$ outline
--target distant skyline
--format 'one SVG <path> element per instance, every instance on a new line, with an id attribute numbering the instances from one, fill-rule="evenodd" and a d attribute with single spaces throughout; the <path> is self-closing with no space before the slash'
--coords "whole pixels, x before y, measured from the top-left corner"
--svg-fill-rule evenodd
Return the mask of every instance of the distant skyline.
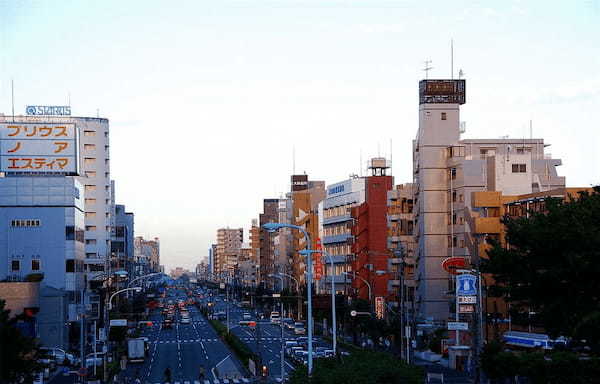
<path id="1" fill-rule="evenodd" d="M 15 113 L 24 114 L 26 105 L 66 105 L 70 99 L 74 116 L 100 116 L 110 119 L 112 177 L 116 183 L 116 202 L 135 214 L 136 235 L 161 239 L 161 260 L 167 272 L 178 265 L 192 270 L 216 240 L 216 228 L 229 226 L 247 229 L 262 209 L 262 199 L 282 196 L 289 189 L 293 147 L 296 154 L 296 171 L 330 184 L 360 173 L 360 160 L 379 154 L 389 157 L 391 139 L 395 183 L 412 181 L 412 143 L 418 128 L 418 81 L 424 77 L 424 60 L 433 60 L 429 78 L 450 78 L 450 40 L 454 39 L 454 76 L 462 68 L 467 82 L 467 102 L 461 109 L 461 120 L 467 121 L 465 138 L 529 137 L 529 120 L 533 121 L 533 137 L 546 139 L 553 157 L 564 160 L 558 174 L 566 177 L 567 185 L 586 187 L 600 183 L 600 134 L 596 115 L 600 101 L 600 1 L 592 0 L 575 2 L 509 1 L 499 3 L 430 1 L 426 4 L 417 1 L 287 0 L 236 0 L 167 2 L 161 1 L 0 1 L 0 113 L 11 114 L 11 78 L 15 84 Z"/>

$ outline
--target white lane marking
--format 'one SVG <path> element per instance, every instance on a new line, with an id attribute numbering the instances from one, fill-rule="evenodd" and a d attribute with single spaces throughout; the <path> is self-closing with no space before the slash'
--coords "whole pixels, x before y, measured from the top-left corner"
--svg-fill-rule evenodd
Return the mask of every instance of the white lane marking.
<path id="1" fill-rule="evenodd" d="M 291 364 L 286 361 L 284 361 L 286 365 L 287 364 L 293 371 L 295 368 L 295 367 L 291 365 Z"/>

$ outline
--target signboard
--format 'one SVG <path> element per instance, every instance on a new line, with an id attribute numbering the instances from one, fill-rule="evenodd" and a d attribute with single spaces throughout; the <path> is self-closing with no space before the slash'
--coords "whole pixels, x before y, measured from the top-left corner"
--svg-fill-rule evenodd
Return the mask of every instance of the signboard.
<path id="1" fill-rule="evenodd" d="M 31 105 L 26 107 L 26 115 L 34 115 L 55 116 L 71 116 L 71 106 L 35 106 Z"/>
<path id="2" fill-rule="evenodd" d="M 459 313 L 474 313 L 475 311 L 475 306 L 471 304 L 459 304 L 458 309 L 459 307 Z"/>
<path id="3" fill-rule="evenodd" d="M 127 319 L 113 319 L 111 320 L 110 321 L 110 326 L 127 326 Z"/>
<path id="4" fill-rule="evenodd" d="M 384 298 L 380 296 L 379 296 L 375 298 L 375 309 L 376 317 L 381 320 L 384 316 L 385 305 L 384 302 Z"/>
<path id="5" fill-rule="evenodd" d="M 477 293 L 476 283 L 477 279 L 476 276 L 469 274 L 460 274 L 462 275 L 457 275 L 456 279 L 457 291 L 457 295 L 462 296 L 475 296 Z"/>
<path id="6" fill-rule="evenodd" d="M 273 292 L 272 297 L 276 298 L 280 298 L 281 296 L 281 294 L 279 293 L 274 293 Z"/>
<path id="7" fill-rule="evenodd" d="M 73 175 L 78 175 L 78 136 L 75 124 L 69 123 L 2 123 L 0 127 L 0 172 L 13 173 L 37 173 Z"/>
<path id="8" fill-rule="evenodd" d="M 477 300 L 476 301 L 477 297 L 475 296 L 458 296 L 458 303 L 461 304 L 476 304 Z"/>
<path id="9" fill-rule="evenodd" d="M 468 323 L 464 322 L 448 322 L 447 325 L 447 329 L 450 330 L 468 330 Z"/>
<path id="10" fill-rule="evenodd" d="M 315 252 L 311 254 L 313 255 L 314 272 L 314 278 L 315 280 L 319 280 L 321 279 L 323 274 L 322 253 L 320 252 Z M 320 238 L 316 238 L 316 250 L 321 251 L 322 247 Z"/>
<path id="11" fill-rule="evenodd" d="M 464 78 L 461 80 L 421 80 L 419 83 L 419 104 L 438 103 L 443 103 L 464 104 L 466 100 L 465 91 L 466 87 Z"/>

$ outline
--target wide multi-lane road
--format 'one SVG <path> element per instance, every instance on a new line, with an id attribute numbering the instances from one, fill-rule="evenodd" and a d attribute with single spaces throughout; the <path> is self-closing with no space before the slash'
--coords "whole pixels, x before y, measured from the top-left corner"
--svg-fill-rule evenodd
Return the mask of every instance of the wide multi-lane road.
<path id="1" fill-rule="evenodd" d="M 166 372 L 168 368 L 171 372 L 171 383 L 192 384 L 190 383 L 211 384 L 223 382 L 223 379 L 230 379 L 230 383 L 241 383 L 250 381 L 239 363 L 199 311 L 193 306 L 187 306 L 192 321 L 188 324 L 182 324 L 180 311 L 176 311 L 174 324 L 172 328 L 162 328 L 162 315 L 157 311 L 151 314 L 150 319 L 153 323 L 152 327 L 142 332 L 142 336 L 149 337 L 149 351 L 144 363 L 129 363 L 124 376 L 134 380 L 139 378 L 142 383 L 163 383 L 167 381 Z M 175 301 L 179 298 L 185 298 L 177 294 L 167 298 Z"/>

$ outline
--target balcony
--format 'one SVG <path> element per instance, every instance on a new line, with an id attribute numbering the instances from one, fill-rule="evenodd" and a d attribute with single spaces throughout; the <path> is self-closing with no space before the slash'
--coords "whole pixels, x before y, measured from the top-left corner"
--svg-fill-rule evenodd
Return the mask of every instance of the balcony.
<path id="1" fill-rule="evenodd" d="M 327 236 L 324 236 L 323 240 L 323 244 L 327 244 L 338 243 L 347 242 L 350 238 L 354 237 L 350 233 L 347 233 L 343 234 Z"/>
<path id="2" fill-rule="evenodd" d="M 349 214 L 345 214 L 347 215 L 336 216 L 325 218 L 323 220 L 323 225 L 326 225 L 338 223 L 345 222 L 351 219 L 351 217 Z"/>
<path id="3" fill-rule="evenodd" d="M 324 276 L 323 281 L 327 283 L 331 284 L 331 278 L 333 278 L 334 282 L 334 284 L 342 284 L 346 283 L 350 284 L 352 280 L 348 277 L 344 275 L 335 275 L 331 276 L 327 275 L 329 276 Z"/>

